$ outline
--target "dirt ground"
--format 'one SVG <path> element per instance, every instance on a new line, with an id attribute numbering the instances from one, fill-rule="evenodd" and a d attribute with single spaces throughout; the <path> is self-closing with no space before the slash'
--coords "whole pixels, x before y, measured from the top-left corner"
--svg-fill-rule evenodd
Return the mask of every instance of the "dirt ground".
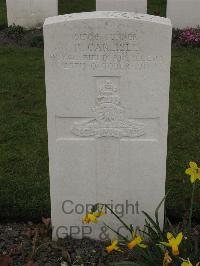
<path id="1" fill-rule="evenodd" d="M 132 254 L 119 253 L 107 254 L 105 247 L 108 243 L 93 240 L 85 238 L 81 240 L 73 239 L 69 237 L 63 240 L 59 240 L 55 242 L 51 240 L 51 232 L 45 224 L 34 224 L 30 222 L 26 224 L 21 223 L 3 224 L 0 225 L 0 266 L 20 266 L 24 265 L 31 266 L 57 266 L 62 264 L 60 263 L 65 261 L 72 263 L 67 265 L 92 265 L 107 266 L 114 261 L 133 259 Z"/>

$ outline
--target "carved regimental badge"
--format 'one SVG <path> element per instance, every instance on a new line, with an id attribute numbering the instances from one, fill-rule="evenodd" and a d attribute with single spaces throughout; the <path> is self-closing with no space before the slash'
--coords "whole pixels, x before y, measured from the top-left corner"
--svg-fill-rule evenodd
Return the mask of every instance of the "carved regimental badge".
<path id="1" fill-rule="evenodd" d="M 120 101 L 119 88 L 117 88 L 110 79 L 105 79 L 98 88 L 97 93 L 96 101 L 96 105 L 93 109 L 95 114 L 95 118 L 88 120 L 90 121 L 79 122 L 75 122 L 71 130 L 74 135 L 85 137 L 93 136 L 97 138 L 102 137 L 113 137 L 117 138 L 128 137 L 133 138 L 138 137 L 144 135 L 144 123 L 138 123 L 137 121 L 126 118 L 125 109 L 121 105 Z"/>

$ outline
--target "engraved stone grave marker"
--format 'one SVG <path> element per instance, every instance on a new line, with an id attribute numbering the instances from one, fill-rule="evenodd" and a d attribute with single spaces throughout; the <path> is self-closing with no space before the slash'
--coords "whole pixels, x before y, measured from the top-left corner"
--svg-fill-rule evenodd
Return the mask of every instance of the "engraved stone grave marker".
<path id="1" fill-rule="evenodd" d="M 132 12 L 143 13 L 147 13 L 147 0 L 96 0 L 96 10 L 99 11 L 119 11 Z"/>
<path id="2" fill-rule="evenodd" d="M 177 28 L 181 29 L 200 26 L 200 1 L 198 0 L 167 0 L 167 17 L 171 19 L 173 28 Z"/>
<path id="3" fill-rule="evenodd" d="M 63 237 L 67 234 L 71 234 L 76 237 L 81 237 L 85 234 L 90 237 L 104 239 L 105 233 L 101 223 L 90 227 L 83 226 L 81 221 L 88 204 L 99 202 L 107 203 L 129 223 L 144 225 L 144 219 L 142 209 L 152 214 L 165 193 L 165 186 L 168 120 L 171 44 L 171 24 L 168 19 L 146 15 L 121 12 L 92 12 L 88 13 L 73 14 L 50 18 L 45 21 L 44 30 L 48 126 L 52 221 L 54 227 L 53 238 Z M 109 213 L 103 220 L 118 229 L 119 225 Z M 160 215 L 160 222 L 163 223 L 163 208 Z"/>
<path id="4" fill-rule="evenodd" d="M 41 27 L 47 17 L 56 16 L 58 13 L 58 0 L 6 0 L 7 8 L 7 12 L 8 26 L 15 24 L 26 28 L 30 28 Z"/>

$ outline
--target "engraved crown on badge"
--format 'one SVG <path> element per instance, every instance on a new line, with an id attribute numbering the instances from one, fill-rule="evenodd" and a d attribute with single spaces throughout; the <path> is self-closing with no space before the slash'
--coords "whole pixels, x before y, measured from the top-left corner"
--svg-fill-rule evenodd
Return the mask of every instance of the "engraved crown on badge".
<path id="1" fill-rule="evenodd" d="M 111 80 L 105 79 L 102 84 L 98 87 L 97 91 L 96 102 L 96 107 L 92 108 L 95 114 L 95 117 L 88 121 L 79 122 L 75 122 L 71 130 L 74 135 L 81 136 L 95 136 L 96 138 L 103 137 L 114 137 L 118 138 L 127 137 L 138 137 L 144 134 L 144 124 L 136 122 L 136 121 L 128 119 L 125 114 L 125 108 L 121 107 L 120 100 L 119 88 L 115 86 Z"/>
<path id="2" fill-rule="evenodd" d="M 111 80 L 106 80 L 104 84 L 99 89 L 99 95 L 97 97 L 97 104 L 110 103 L 112 103 L 118 105 L 120 104 L 120 98 L 118 93 L 118 88 L 114 86 Z"/>

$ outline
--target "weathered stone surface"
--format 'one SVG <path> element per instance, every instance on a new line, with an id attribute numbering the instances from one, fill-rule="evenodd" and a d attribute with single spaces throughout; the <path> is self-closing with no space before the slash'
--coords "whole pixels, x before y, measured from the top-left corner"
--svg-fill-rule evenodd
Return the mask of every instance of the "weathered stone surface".
<path id="1" fill-rule="evenodd" d="M 119 11 L 132 12 L 143 13 L 147 13 L 147 0 L 96 0 L 96 10 L 99 11 Z"/>
<path id="2" fill-rule="evenodd" d="M 7 14 L 8 24 L 9 26 L 14 24 L 17 25 L 27 28 L 41 27 L 47 17 L 56 16 L 58 13 L 58 0 L 6 0 L 7 6 Z"/>
<path id="3" fill-rule="evenodd" d="M 182 29 L 190 27 L 195 27 L 200 26 L 200 1 L 198 0 L 167 0 L 167 17 L 171 19 L 173 28 L 177 28 Z"/>
<path id="4" fill-rule="evenodd" d="M 82 227 L 81 218 L 88 204 L 99 202 L 111 204 L 114 210 L 121 214 L 128 223 L 143 225 L 144 221 L 142 209 L 153 215 L 156 207 L 165 194 L 166 159 L 167 149 L 168 114 L 170 73 L 171 45 L 171 22 L 165 18 L 121 12 L 92 12 L 66 15 L 47 19 L 44 25 L 46 81 L 49 146 L 52 222 L 54 227 L 53 238 L 64 237 L 66 233 L 79 237 L 91 230 L 90 237 L 104 239 L 104 234 L 101 223 L 90 227 Z M 103 218 L 107 223 L 112 225 L 114 218 L 110 214 Z M 163 209 L 161 209 L 160 222 L 163 223 Z M 116 229 L 120 226 L 117 222 L 113 222 Z"/>

